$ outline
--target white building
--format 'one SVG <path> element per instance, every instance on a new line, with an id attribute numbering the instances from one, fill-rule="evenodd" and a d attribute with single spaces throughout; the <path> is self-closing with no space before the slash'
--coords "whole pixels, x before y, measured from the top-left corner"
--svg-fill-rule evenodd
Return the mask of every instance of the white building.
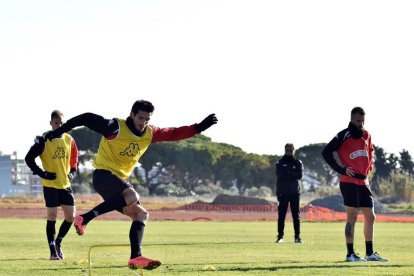
<path id="1" fill-rule="evenodd" d="M 32 174 L 31 170 L 27 166 L 24 160 L 20 160 L 16 158 L 16 152 L 12 155 L 2 155 L 0 152 L 0 196 L 3 197 L 23 195 L 36 195 L 42 193 L 42 188 L 39 177 Z"/>

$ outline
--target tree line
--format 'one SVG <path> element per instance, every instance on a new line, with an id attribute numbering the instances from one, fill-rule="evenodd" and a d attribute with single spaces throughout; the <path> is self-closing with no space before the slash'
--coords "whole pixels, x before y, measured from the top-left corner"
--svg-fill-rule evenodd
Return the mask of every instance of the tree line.
<path id="1" fill-rule="evenodd" d="M 138 189 L 146 189 L 150 195 L 159 194 L 162 188 L 179 189 L 179 194 L 192 194 L 198 191 L 218 188 L 226 190 L 235 188 L 241 196 L 249 189 L 267 187 L 274 193 L 276 180 L 275 171 L 275 164 L 283 156 L 273 155 L 262 155 L 244 152 L 241 148 L 229 144 L 212 142 L 210 138 L 202 135 L 198 135 L 189 139 L 171 143 L 165 142 L 153 144 L 140 160 L 140 166 L 135 169 L 130 180 Z M 394 195 L 403 200 L 411 200 L 414 183 L 414 163 L 410 154 L 407 150 L 402 150 L 398 155 L 386 153 L 383 148 L 375 145 L 375 164 L 373 172 L 370 176 L 372 191 L 378 195 Z M 296 150 L 295 155 L 304 163 L 304 189 L 309 191 L 338 189 L 338 176 L 323 159 L 321 153 L 326 143 L 317 143 L 304 146 Z M 93 159 L 96 154 L 101 136 L 87 128 L 78 128 L 71 132 L 78 145 L 80 151 L 79 162 L 84 163 Z M 82 186 L 90 182 L 90 174 L 79 174 L 75 180 Z M 401 186 L 398 191 L 395 185 Z"/>

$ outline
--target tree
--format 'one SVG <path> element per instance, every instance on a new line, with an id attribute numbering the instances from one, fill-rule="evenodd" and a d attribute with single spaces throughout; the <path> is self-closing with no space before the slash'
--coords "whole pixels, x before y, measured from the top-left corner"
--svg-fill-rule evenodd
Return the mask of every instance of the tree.
<path id="1" fill-rule="evenodd" d="M 160 142 L 161 143 L 156 143 L 150 146 L 149 150 L 142 156 L 139 162 L 144 171 L 144 178 L 139 180 L 138 170 L 134 170 L 134 175 L 142 185 L 148 188 L 150 196 L 155 193 L 156 187 L 163 183 L 157 181 L 163 173 L 167 171 L 169 166 L 171 166 L 175 161 L 174 157 L 176 154 L 175 146 L 174 143 Z"/>
<path id="2" fill-rule="evenodd" d="M 379 183 L 380 185 L 381 180 L 385 180 L 390 178 L 392 172 L 397 169 L 398 163 L 398 157 L 394 154 L 387 154 L 383 148 L 374 145 L 374 151 L 375 159 L 374 164 L 375 168 L 375 172 L 372 179 L 372 184 L 371 186 L 374 193 L 380 194 L 380 188 Z"/>
<path id="3" fill-rule="evenodd" d="M 261 156 L 261 158 L 265 158 L 267 163 L 266 167 L 263 167 L 262 169 L 261 182 L 259 183 L 263 183 L 262 185 L 270 188 L 273 194 L 275 194 L 276 190 L 276 179 L 277 181 L 276 174 L 276 163 L 280 158 L 281 160 L 281 156 L 273 155 L 263 155 L 265 156 Z"/>
<path id="4" fill-rule="evenodd" d="M 86 127 L 82 127 L 72 130 L 70 133 L 76 142 L 77 146 L 80 151 L 85 151 L 85 152 L 89 150 L 95 153 L 97 153 L 100 141 L 102 137 L 102 135 L 94 131 L 93 131 Z"/>
<path id="5" fill-rule="evenodd" d="M 401 153 L 400 151 L 400 158 L 399 162 L 400 166 L 400 169 L 402 173 L 410 176 L 414 176 L 414 163 L 411 156 L 408 151 L 403 149 Z"/>
<path id="6" fill-rule="evenodd" d="M 202 140 L 190 139 L 188 142 L 184 141 L 177 143 L 178 151 L 174 159 L 174 164 L 170 170 L 177 179 L 183 186 L 189 194 L 199 185 L 204 184 L 211 181 L 213 173 L 212 167 L 216 161 L 213 152 L 209 146 L 210 143 L 206 143 Z"/>
<path id="7" fill-rule="evenodd" d="M 161 182 L 156 183 L 160 176 L 167 173 L 172 180 L 168 182 L 173 182 L 182 187 L 190 194 L 198 185 L 208 182 L 213 182 L 214 174 L 212 169 L 217 159 L 216 155 L 218 151 L 214 149 L 214 143 L 211 142 L 211 139 L 202 135 L 198 135 L 189 139 L 179 141 L 171 143 L 169 142 L 157 143 L 151 146 L 151 149 L 141 158 L 140 162 L 145 172 L 145 182 L 148 186 L 151 194 L 156 188 L 156 186 L 162 184 Z"/>
<path id="8" fill-rule="evenodd" d="M 233 179 L 232 183 L 237 187 L 240 195 L 243 195 L 246 190 L 253 187 L 257 187 L 266 186 L 271 187 L 274 180 L 271 173 L 270 174 L 271 168 L 270 170 L 271 165 L 268 158 L 255 154 L 247 154 L 242 151 L 242 155 L 239 155 L 238 158 L 234 158 L 232 166 L 233 166 L 232 175 L 233 173 Z"/>
<path id="9" fill-rule="evenodd" d="M 319 143 L 317 144 L 311 144 L 297 149 L 295 153 L 295 157 L 301 160 L 304 166 L 304 175 L 305 175 L 313 180 L 313 182 L 317 182 L 323 185 L 329 186 L 333 186 L 338 184 L 336 180 L 338 175 L 325 161 L 322 156 L 322 152 L 327 143 Z"/>
<path id="10" fill-rule="evenodd" d="M 217 161 L 212 165 L 213 179 L 212 179 L 214 184 L 219 184 L 222 188 L 227 189 L 231 188 L 234 184 L 235 176 L 235 172 L 237 169 L 237 165 L 240 160 L 247 154 L 239 148 L 228 144 L 223 143 L 219 143 L 215 145 L 214 149 L 216 153 L 216 157 Z"/>

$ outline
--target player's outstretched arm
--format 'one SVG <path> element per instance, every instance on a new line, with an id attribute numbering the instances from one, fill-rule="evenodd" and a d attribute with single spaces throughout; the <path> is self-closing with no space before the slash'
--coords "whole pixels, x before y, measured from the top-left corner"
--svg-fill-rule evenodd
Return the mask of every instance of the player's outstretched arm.
<path id="1" fill-rule="evenodd" d="M 195 126 L 197 133 L 202 133 L 200 132 L 204 131 L 210 127 L 218 122 L 218 120 L 215 114 L 214 113 L 209 115 L 206 118 Z"/>
<path id="2" fill-rule="evenodd" d="M 56 138 L 61 137 L 62 134 L 71 130 L 76 127 L 85 126 L 92 130 L 97 132 L 105 136 L 109 135 L 108 132 L 112 131 L 109 121 L 110 122 L 114 120 L 108 120 L 99 115 L 92 113 L 84 113 L 74 117 L 70 119 L 60 127 L 53 131 L 48 132 L 44 137 L 50 141 Z"/>
<path id="3" fill-rule="evenodd" d="M 202 122 L 188 126 L 164 128 L 159 128 L 152 125 L 153 131 L 153 137 L 151 142 L 153 143 L 165 141 L 177 141 L 189 138 L 207 129 L 218 122 L 215 114 L 211 114 L 205 118 Z"/>

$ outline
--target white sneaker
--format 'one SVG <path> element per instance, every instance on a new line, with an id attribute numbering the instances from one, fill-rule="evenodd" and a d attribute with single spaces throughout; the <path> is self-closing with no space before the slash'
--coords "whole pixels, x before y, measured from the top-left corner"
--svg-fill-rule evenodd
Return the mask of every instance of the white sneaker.
<path id="1" fill-rule="evenodd" d="M 380 257 L 378 253 L 376 252 L 375 252 L 369 256 L 366 255 L 365 258 L 367 261 L 375 261 L 384 262 L 388 262 L 388 259 Z"/>
<path id="2" fill-rule="evenodd" d="M 278 238 L 276 241 L 276 243 L 283 243 L 284 242 L 283 238 Z"/>
<path id="3" fill-rule="evenodd" d="M 360 258 L 356 253 L 352 253 L 351 255 L 346 257 L 346 262 L 367 262 L 367 260 L 363 258 Z"/>

